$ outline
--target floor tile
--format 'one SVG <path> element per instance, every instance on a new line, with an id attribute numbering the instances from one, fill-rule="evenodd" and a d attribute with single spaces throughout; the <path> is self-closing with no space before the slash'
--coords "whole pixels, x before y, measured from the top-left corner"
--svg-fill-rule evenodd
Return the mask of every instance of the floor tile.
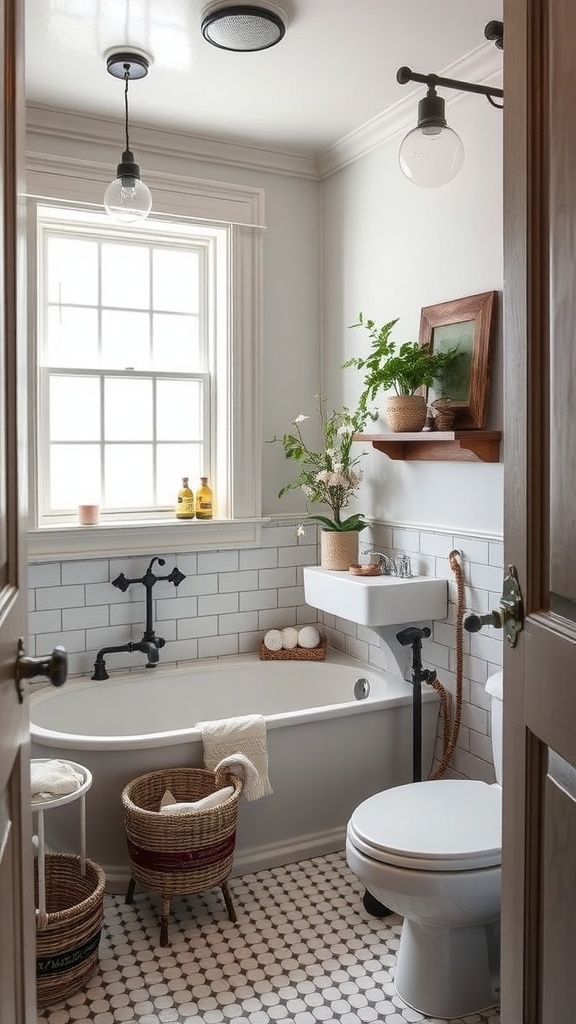
<path id="1" fill-rule="evenodd" d="M 123 897 L 105 897 L 105 920 L 100 949 L 100 968 L 83 991 L 39 1013 L 38 1024 L 239 1024 L 421 1024 L 443 1024 L 408 1007 L 394 991 L 393 976 L 402 920 L 394 915 L 381 920 L 369 916 L 363 907 L 361 883 L 349 870 L 343 854 L 338 853 L 231 879 L 230 885 L 238 917 L 236 925 L 229 921 L 219 891 L 174 899 L 170 927 L 170 948 L 159 947 L 159 897 L 137 891 L 133 905 L 125 905 Z M 497 1009 L 459 1019 L 455 1024 L 501 1024 Z"/>

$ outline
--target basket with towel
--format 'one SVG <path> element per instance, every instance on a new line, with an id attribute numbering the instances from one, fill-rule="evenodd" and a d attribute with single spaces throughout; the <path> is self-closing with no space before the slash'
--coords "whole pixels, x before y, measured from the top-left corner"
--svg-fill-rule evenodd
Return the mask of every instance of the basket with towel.
<path id="1" fill-rule="evenodd" d="M 126 785 L 122 793 L 122 800 L 131 875 L 125 902 L 132 903 L 136 882 L 159 893 L 162 901 L 160 945 L 168 946 L 168 925 L 172 896 L 195 894 L 217 887 L 221 889 L 230 920 L 236 922 L 236 915 L 227 880 L 233 867 L 238 806 L 243 787 L 242 778 L 232 775 L 225 766 L 217 771 L 195 768 L 170 768 L 151 772 L 136 778 Z"/>

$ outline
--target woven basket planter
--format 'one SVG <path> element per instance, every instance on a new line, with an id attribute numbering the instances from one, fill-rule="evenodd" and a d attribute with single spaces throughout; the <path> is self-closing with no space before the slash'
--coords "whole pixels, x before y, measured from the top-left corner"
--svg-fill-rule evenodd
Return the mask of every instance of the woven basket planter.
<path id="1" fill-rule="evenodd" d="M 259 650 L 259 656 L 261 660 L 281 660 L 286 661 L 290 660 L 303 661 L 322 661 L 326 659 L 327 645 L 326 637 L 321 637 L 319 645 L 315 648 L 303 648 L 297 647 L 290 649 L 281 649 L 277 651 L 269 651 L 262 641 Z"/>
<path id="2" fill-rule="evenodd" d="M 42 917 L 37 913 L 36 930 L 36 982 L 38 1006 L 43 1007 L 59 1002 L 81 989 L 97 969 L 99 944 L 103 918 L 103 898 L 106 879 L 102 867 L 86 859 L 86 875 L 81 875 L 80 856 L 64 854 L 47 854 L 45 858 L 46 914 Z M 35 879 L 36 901 L 38 905 L 38 886 L 37 865 L 35 865 Z"/>
<path id="3" fill-rule="evenodd" d="M 324 529 L 320 530 L 320 564 L 322 568 L 339 571 L 348 571 L 349 566 L 358 562 L 359 540 L 359 531 L 338 531 Z"/>
<path id="4" fill-rule="evenodd" d="M 426 399 L 422 396 L 414 395 L 402 396 L 389 396 L 386 405 L 386 418 L 389 429 L 393 432 L 417 432 L 423 429 L 426 419 Z"/>
<path id="5" fill-rule="evenodd" d="M 221 888 L 230 920 L 237 920 L 227 881 L 233 865 L 238 808 L 243 782 L 225 772 L 217 774 L 207 769 L 185 768 L 170 768 L 147 773 L 131 781 L 121 792 L 131 873 L 126 902 L 132 902 L 136 882 L 160 894 L 162 901 L 160 945 L 168 946 L 168 917 L 170 913 L 172 896 L 195 894 L 217 887 Z M 168 788 L 177 802 L 194 802 L 227 785 L 234 785 L 234 793 L 229 799 L 213 808 L 184 814 L 159 813 L 161 798 Z"/>

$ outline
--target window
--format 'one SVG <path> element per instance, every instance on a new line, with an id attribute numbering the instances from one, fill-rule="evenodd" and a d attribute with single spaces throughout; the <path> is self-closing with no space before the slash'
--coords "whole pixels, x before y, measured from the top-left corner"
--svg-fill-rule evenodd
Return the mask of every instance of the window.
<path id="1" fill-rule="evenodd" d="M 225 229 L 157 224 L 131 229 L 114 227 L 107 217 L 40 207 L 38 212 L 39 290 L 39 522 L 64 521 L 76 515 L 78 504 L 99 503 L 104 517 L 122 520 L 171 514 L 182 476 L 188 476 L 193 487 L 202 474 L 214 479 L 215 445 L 211 409 L 214 402 L 217 361 L 217 326 L 226 323 L 226 275 L 217 269 L 227 265 L 228 236 Z"/>
<path id="2" fill-rule="evenodd" d="M 28 334 L 30 343 L 29 458 L 30 527 L 28 534 L 28 551 L 32 561 L 233 548 L 258 545 L 261 526 L 261 415 L 262 271 L 264 196 L 262 189 L 183 176 L 146 172 L 154 194 L 154 212 L 144 224 L 135 229 L 117 226 L 101 212 L 102 193 L 108 181 L 108 169 L 85 159 L 75 162 L 73 174 L 67 161 L 30 153 L 27 157 L 29 287 Z M 70 322 L 92 303 L 66 302 L 67 296 L 49 296 L 47 271 L 40 268 L 44 239 L 49 236 L 112 246 L 122 243 L 122 252 L 141 252 L 135 259 L 147 259 L 150 268 L 155 250 L 165 262 L 189 251 L 197 261 L 197 312 L 191 312 L 191 294 L 178 298 L 189 305 L 166 310 L 174 301 L 173 277 L 165 275 L 165 294 L 156 291 L 148 308 L 148 317 L 170 315 L 180 327 L 187 317 L 196 365 L 177 366 L 179 333 L 159 322 L 164 333 L 163 366 L 157 365 L 149 348 L 148 363 L 140 369 L 125 356 L 116 366 L 100 361 L 93 366 L 61 353 L 54 362 L 44 361 L 45 323 L 51 301 L 57 323 L 67 304 Z M 64 479 L 54 495 L 47 481 L 49 433 L 45 392 L 51 374 L 59 378 L 54 388 L 68 384 L 74 374 L 83 385 L 88 377 L 96 378 L 98 436 L 85 439 L 77 431 L 85 409 L 65 410 L 64 425 L 76 420 L 74 437 L 54 436 L 54 446 L 89 442 L 101 461 L 122 443 L 139 449 L 166 446 L 164 468 L 154 470 L 154 455 L 148 485 L 158 505 L 145 506 L 117 495 L 97 527 L 78 527 L 71 493 L 64 502 Z M 158 387 L 195 388 L 202 401 L 201 414 L 195 411 L 197 432 L 183 436 L 174 419 L 180 413 L 175 401 L 170 410 L 170 421 L 160 413 L 147 424 L 152 438 L 109 437 L 112 420 L 106 423 L 106 387 L 140 386 L 145 382 L 147 401 L 154 411 Z M 189 523 L 185 527 L 173 516 L 173 505 L 183 471 L 176 456 L 169 470 L 169 448 L 174 443 L 193 446 L 215 492 L 218 517 L 208 524 Z M 135 264 L 126 265 L 119 259 L 114 285 L 122 295 L 135 288 Z M 90 335 L 69 328 L 67 346 L 82 352 Z M 114 316 L 127 312 L 143 315 L 143 308 L 124 301 L 109 307 Z M 134 480 L 139 466 L 123 466 L 125 480 Z M 135 431 L 143 415 L 123 416 Z M 100 297 L 93 317 L 105 309 Z M 190 323 L 196 314 L 198 327 L 195 336 Z"/>

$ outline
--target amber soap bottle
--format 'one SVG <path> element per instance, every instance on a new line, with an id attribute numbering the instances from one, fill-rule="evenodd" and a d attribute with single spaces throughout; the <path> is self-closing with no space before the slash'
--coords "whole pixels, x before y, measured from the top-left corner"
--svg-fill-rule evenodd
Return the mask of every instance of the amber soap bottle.
<path id="1" fill-rule="evenodd" d="M 201 485 L 196 494 L 196 502 L 195 504 L 196 518 L 200 520 L 206 520 L 213 518 L 213 493 L 211 489 L 208 485 L 208 477 L 201 477 Z"/>
<path id="2" fill-rule="evenodd" d="M 176 519 L 184 520 L 193 519 L 195 514 L 194 496 L 193 492 L 188 485 L 188 477 L 182 477 L 182 486 L 178 494 L 175 510 Z"/>

